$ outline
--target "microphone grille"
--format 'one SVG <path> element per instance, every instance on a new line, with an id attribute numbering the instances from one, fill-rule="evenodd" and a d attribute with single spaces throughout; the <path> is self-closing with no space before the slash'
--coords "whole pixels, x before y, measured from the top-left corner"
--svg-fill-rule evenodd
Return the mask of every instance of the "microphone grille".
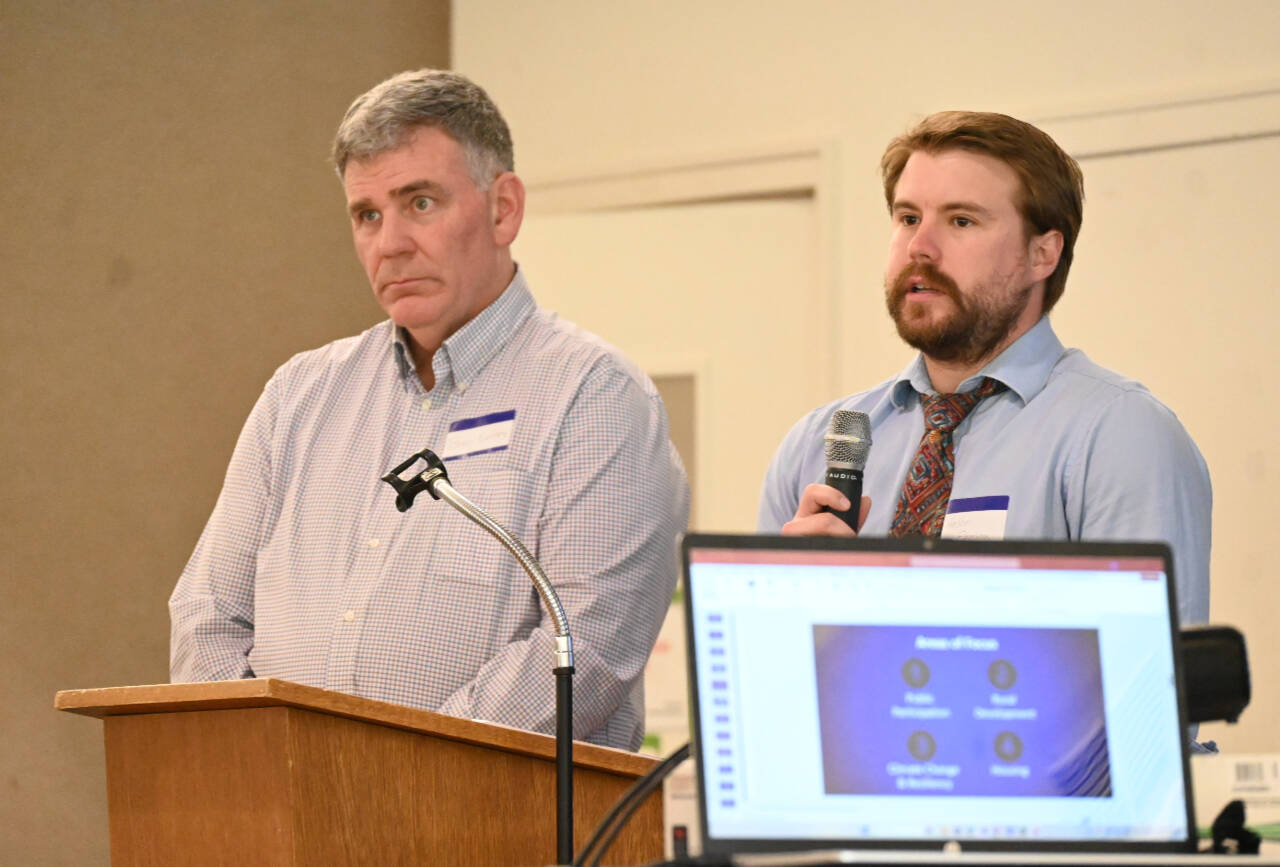
<path id="1" fill-rule="evenodd" d="M 830 466 L 862 471 L 865 467 L 872 443 L 870 417 L 863 412 L 836 409 L 831 418 L 828 431 L 824 438 L 826 462 Z"/>

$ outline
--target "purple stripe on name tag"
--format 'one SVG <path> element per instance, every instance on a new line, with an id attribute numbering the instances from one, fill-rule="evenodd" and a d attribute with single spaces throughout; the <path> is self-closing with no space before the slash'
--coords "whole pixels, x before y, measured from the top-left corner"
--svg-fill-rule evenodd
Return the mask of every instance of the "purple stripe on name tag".
<path id="1" fill-rule="evenodd" d="M 981 511 L 1007 511 L 1011 498 L 1007 495 L 990 496 L 967 498 L 952 500 L 948 507 L 948 513 L 955 513 Z"/>
<path id="2" fill-rule="evenodd" d="M 458 459 L 467 457 L 471 457 L 504 451 L 508 449 L 508 445 L 503 445 L 494 447 L 451 456 L 451 459 Z"/>
<path id="3" fill-rule="evenodd" d="M 459 431 L 496 423 L 514 420 L 516 413 L 515 409 L 497 412 L 477 417 L 455 421 L 449 426 L 449 431 Z"/>

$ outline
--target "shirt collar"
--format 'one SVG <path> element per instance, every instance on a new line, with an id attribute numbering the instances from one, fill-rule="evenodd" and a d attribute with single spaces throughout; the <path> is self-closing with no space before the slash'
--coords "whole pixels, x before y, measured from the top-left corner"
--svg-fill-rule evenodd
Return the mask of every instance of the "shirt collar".
<path id="1" fill-rule="evenodd" d="M 507 343 L 510 336 L 537 307 L 521 269 L 517 266 L 515 275 L 501 295 L 444 341 L 431 360 L 436 385 L 469 383 Z M 395 353 L 401 378 L 417 377 L 411 354 L 400 328 L 392 328 Z"/>
<path id="2" fill-rule="evenodd" d="M 1053 368 L 1065 350 L 1054 332 L 1047 316 L 1042 316 L 1036 324 L 978 372 L 960 383 L 957 392 L 964 393 L 976 389 L 985 376 L 1002 383 L 1020 398 L 1024 405 L 1043 389 Z M 914 395 L 934 394 L 922 353 L 917 355 L 892 382 L 890 393 L 894 405 L 900 409 L 909 409 Z"/>

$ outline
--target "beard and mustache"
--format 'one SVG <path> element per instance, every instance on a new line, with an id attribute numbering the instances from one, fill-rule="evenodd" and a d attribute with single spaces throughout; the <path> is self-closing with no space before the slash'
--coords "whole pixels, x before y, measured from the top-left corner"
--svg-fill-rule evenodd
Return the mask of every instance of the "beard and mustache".
<path id="1" fill-rule="evenodd" d="M 977 284 L 967 296 L 961 293 L 954 280 L 929 263 L 913 263 L 903 268 L 892 281 L 886 283 L 886 305 L 901 338 L 909 345 L 935 360 L 951 363 L 975 364 L 988 358 L 1011 333 L 1029 302 L 1033 286 L 1000 293 L 992 292 L 990 286 Z M 925 312 L 910 317 L 906 309 L 906 302 L 912 286 L 920 283 L 948 297 L 955 309 L 947 315 L 935 316 Z"/>

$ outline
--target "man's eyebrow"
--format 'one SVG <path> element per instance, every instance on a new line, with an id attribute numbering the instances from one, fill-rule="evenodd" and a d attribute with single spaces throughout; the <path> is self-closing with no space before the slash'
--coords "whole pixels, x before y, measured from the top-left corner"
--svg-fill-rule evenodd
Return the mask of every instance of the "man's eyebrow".
<path id="1" fill-rule="evenodd" d="M 945 203 L 940 210 L 946 213 L 963 212 L 975 213 L 984 216 L 990 216 L 992 211 L 976 202 L 970 201 L 958 201 Z M 891 213 L 902 211 L 913 211 L 918 212 L 922 209 L 913 202 L 906 200 L 895 200 L 891 208 Z"/>
<path id="2" fill-rule="evenodd" d="M 391 191 L 392 198 L 402 198 L 417 193 L 425 192 L 440 196 L 444 191 L 443 186 L 436 182 L 426 179 L 422 179 L 411 182 Z"/>
<path id="3" fill-rule="evenodd" d="M 968 201 L 959 201 L 945 204 L 942 209 L 945 212 L 952 212 L 961 211 L 981 214 L 988 217 L 991 213 L 989 209 L 976 202 Z"/>
<path id="4" fill-rule="evenodd" d="M 390 191 L 390 197 L 396 199 L 403 198 L 418 193 L 427 193 L 439 197 L 444 196 L 444 187 L 436 182 L 426 179 L 420 179 L 401 186 Z M 361 198 L 351 202 L 348 206 L 348 212 L 353 216 L 372 207 L 372 202 L 367 198 Z"/>

